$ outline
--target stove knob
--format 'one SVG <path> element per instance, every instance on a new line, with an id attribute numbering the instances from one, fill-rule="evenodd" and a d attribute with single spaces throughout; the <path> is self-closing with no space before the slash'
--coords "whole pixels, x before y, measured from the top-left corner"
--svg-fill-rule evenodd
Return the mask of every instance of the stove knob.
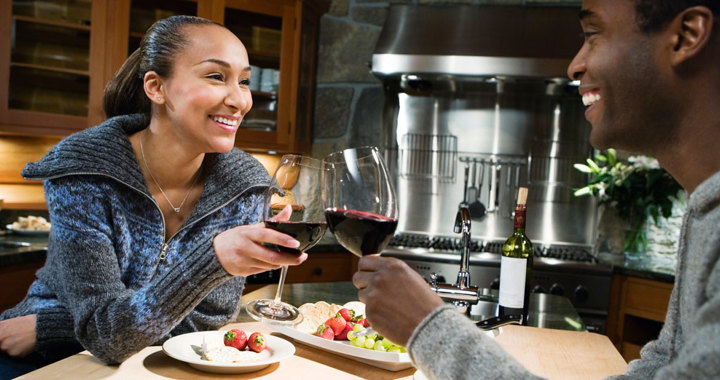
<path id="1" fill-rule="evenodd" d="M 550 288 L 550 293 L 554 295 L 564 295 L 564 291 L 563 287 L 559 284 L 558 283 L 554 283 Z"/>
<path id="2" fill-rule="evenodd" d="M 531 293 L 546 293 L 545 289 L 540 285 L 536 285 L 532 288 Z"/>
<path id="3" fill-rule="evenodd" d="M 490 284 L 490 289 L 499 290 L 499 287 L 500 283 L 499 278 L 496 278 L 492 280 Z"/>
<path id="4" fill-rule="evenodd" d="M 588 298 L 589 294 L 587 288 L 582 285 L 579 285 L 575 288 L 574 293 L 574 297 L 576 301 L 580 302 L 584 302 Z"/>

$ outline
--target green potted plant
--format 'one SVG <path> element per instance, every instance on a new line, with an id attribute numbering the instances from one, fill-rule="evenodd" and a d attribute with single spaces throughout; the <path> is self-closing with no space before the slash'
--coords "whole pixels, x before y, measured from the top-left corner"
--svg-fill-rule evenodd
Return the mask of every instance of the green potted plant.
<path id="1" fill-rule="evenodd" d="M 575 163 L 574 167 L 581 172 L 589 174 L 590 178 L 587 185 L 574 191 L 574 196 L 581 196 L 593 195 L 598 199 L 598 204 L 615 210 L 620 218 L 628 223 L 628 231 L 625 236 L 624 245 L 624 252 L 631 257 L 647 250 L 646 222 L 650 216 L 657 226 L 659 218 L 669 218 L 672 212 L 673 203 L 679 196 L 683 190 L 674 178 L 662 168 L 654 158 L 647 156 L 629 156 L 626 161 L 618 159 L 617 152 L 613 149 L 608 149 L 605 153 L 595 154 L 595 160 L 588 158 L 585 164 Z"/>

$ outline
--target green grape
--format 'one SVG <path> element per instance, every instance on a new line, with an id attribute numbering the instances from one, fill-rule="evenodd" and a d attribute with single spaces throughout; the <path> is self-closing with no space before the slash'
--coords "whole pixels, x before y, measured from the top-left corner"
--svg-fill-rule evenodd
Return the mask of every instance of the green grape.
<path id="1" fill-rule="evenodd" d="M 372 349 L 373 348 L 375 344 L 375 340 L 372 338 L 366 338 L 364 343 L 364 347 L 370 349 Z"/>
<path id="2" fill-rule="evenodd" d="M 354 333 L 352 332 L 354 331 L 349 331 L 347 334 L 347 339 L 351 341 L 355 340 L 356 338 Z"/>
<path id="3" fill-rule="evenodd" d="M 388 339 L 386 338 L 382 340 L 383 344 L 384 347 L 389 348 L 393 346 L 395 346 L 395 344 Z"/>
<path id="4" fill-rule="evenodd" d="M 389 352 L 392 352 L 397 353 L 401 352 L 400 348 L 399 348 L 395 346 L 392 347 L 386 350 Z"/>
<path id="5" fill-rule="evenodd" d="M 353 332 L 357 333 L 365 329 L 361 324 L 355 324 L 353 327 Z"/>
<path id="6" fill-rule="evenodd" d="M 373 347 L 373 350 L 380 351 L 386 351 L 386 349 L 383 343 L 383 340 L 379 340 L 377 341 L 376 341 Z"/>
<path id="7" fill-rule="evenodd" d="M 366 340 L 367 339 L 363 336 L 359 336 L 351 343 L 354 345 L 358 347 L 364 347 Z"/>

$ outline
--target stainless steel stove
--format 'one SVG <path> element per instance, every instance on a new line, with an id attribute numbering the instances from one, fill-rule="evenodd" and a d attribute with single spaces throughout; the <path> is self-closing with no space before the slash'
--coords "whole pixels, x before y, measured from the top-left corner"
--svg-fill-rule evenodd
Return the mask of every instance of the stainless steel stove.
<path id="1" fill-rule="evenodd" d="M 591 246 L 563 245 L 545 245 L 537 244 L 535 248 L 535 252 L 532 283 L 532 292 L 560 295 L 567 297 L 575 307 L 590 331 L 604 333 L 608 307 L 612 270 L 611 266 L 599 263 L 593 255 Z M 458 237 L 400 233 L 393 237 L 389 247 L 383 252 L 383 256 L 396 257 L 406 262 L 430 283 L 431 273 L 436 273 L 438 282 L 452 283 L 457 275 L 460 259 L 460 253 L 463 247 L 462 240 Z M 470 283 L 476 286 L 496 291 L 499 286 L 499 270 L 502 241 L 485 241 L 472 239 L 470 246 Z"/>
<path id="2" fill-rule="evenodd" d="M 398 197 L 398 235 L 384 255 L 402 258 L 427 279 L 435 272 L 440 283 L 456 282 L 463 244 L 454 229 L 458 207 L 467 206 L 472 223 L 469 259 L 470 285 L 490 289 L 499 287 L 500 246 L 513 231 L 512 216 L 518 186 L 528 187 L 527 235 L 536 244 L 533 291 L 567 295 L 591 330 L 604 331 L 612 269 L 593 259 L 597 207 L 591 197 L 573 197 L 573 190 L 586 184 L 589 178 L 572 166 L 594 155 L 588 140 L 590 130 L 576 84 L 566 77 L 566 68 L 579 47 L 576 37 L 580 31 L 576 7 L 391 5 L 372 58 L 372 73 L 382 81 L 385 94 L 383 117 L 383 149 Z M 450 289 L 448 294 L 462 298 L 470 295 Z"/>

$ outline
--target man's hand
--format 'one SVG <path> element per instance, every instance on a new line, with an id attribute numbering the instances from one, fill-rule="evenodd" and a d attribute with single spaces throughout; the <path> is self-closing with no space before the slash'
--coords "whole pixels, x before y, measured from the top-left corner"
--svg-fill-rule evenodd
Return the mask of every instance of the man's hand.
<path id="1" fill-rule="evenodd" d="M 426 281 L 416 272 L 399 259 L 370 255 L 360 259 L 358 267 L 359 271 L 353 275 L 353 284 L 359 289 L 358 293 L 359 301 L 366 303 L 366 315 L 373 328 L 393 342 L 402 345 L 406 345 L 408 340 L 417 326 L 431 311 L 444 304 L 443 300 L 431 290 Z"/>
<path id="2" fill-rule="evenodd" d="M 9 356 L 23 357 L 29 354 L 35 350 L 36 340 L 36 314 L 29 315 L 0 321 L 0 351 L 6 352 Z"/>

